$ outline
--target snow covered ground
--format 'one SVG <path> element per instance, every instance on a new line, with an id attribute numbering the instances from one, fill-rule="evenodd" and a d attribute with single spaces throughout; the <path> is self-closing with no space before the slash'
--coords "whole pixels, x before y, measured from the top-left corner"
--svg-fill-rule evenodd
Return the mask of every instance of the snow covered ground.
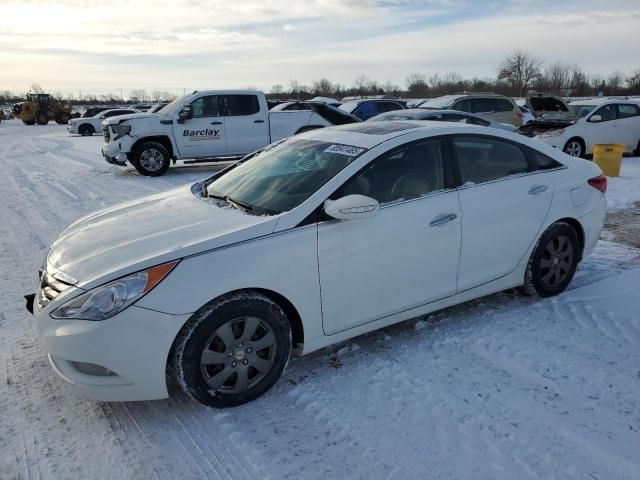
<path id="1" fill-rule="evenodd" d="M 101 138 L 71 137 L 58 125 L 26 127 L 14 120 L 0 123 L 1 198 L 0 213 L 0 479 L 263 479 L 639 479 L 640 470 L 640 250 L 603 240 L 589 259 L 582 263 L 569 292 L 545 301 L 505 292 L 379 331 L 293 361 L 274 390 L 256 402 L 231 410 L 215 411 L 196 405 L 171 384 L 171 398 L 164 401 L 108 404 L 81 400 L 50 368 L 38 346 L 22 296 L 33 290 L 33 278 L 50 243 L 67 224 L 92 210 L 201 178 L 217 166 L 177 167 L 161 178 L 146 178 L 103 162 L 96 154 Z M 640 201 L 640 159 L 625 159 L 621 178 L 610 180 L 609 203 L 619 210 Z"/>

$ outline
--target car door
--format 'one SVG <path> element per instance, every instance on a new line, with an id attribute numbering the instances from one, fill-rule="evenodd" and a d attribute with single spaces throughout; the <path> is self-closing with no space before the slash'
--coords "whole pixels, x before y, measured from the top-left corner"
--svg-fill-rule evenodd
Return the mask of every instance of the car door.
<path id="1" fill-rule="evenodd" d="M 459 198 L 462 212 L 462 239 L 458 279 L 458 291 L 464 291 L 504 276 L 514 270 L 537 237 L 549 209 L 554 189 L 554 185 L 543 171 L 532 173 L 526 148 L 499 138 L 485 135 L 456 135 L 451 138 L 452 149 L 460 176 Z"/>
<path id="2" fill-rule="evenodd" d="M 227 140 L 227 153 L 230 155 L 245 154 L 261 148 L 270 143 L 267 118 L 268 114 L 266 110 L 261 110 L 258 96 L 253 94 L 234 94 L 221 96 L 222 109 L 225 119 L 225 125 Z"/>
<path id="3" fill-rule="evenodd" d="M 625 104 L 617 104 L 617 120 L 623 142 L 627 150 L 633 150 L 638 147 L 640 140 L 640 106 L 631 103 Z"/>
<path id="4" fill-rule="evenodd" d="M 226 144 L 225 119 L 220 112 L 220 99 L 218 95 L 206 95 L 196 99 L 191 103 L 192 117 L 181 123 L 174 124 L 175 138 L 178 149 L 182 158 L 206 158 L 226 155 L 227 151 Z"/>
<path id="5" fill-rule="evenodd" d="M 324 332 L 331 334 L 407 310 L 453 294 L 455 290 L 460 244 L 460 210 L 457 191 L 452 186 L 452 178 L 443 152 L 441 139 L 428 139 L 394 149 L 375 160 L 344 184 L 331 198 L 336 199 L 346 195 L 359 194 L 374 198 L 381 203 L 376 215 L 370 218 L 355 220 L 329 220 L 318 223 L 318 253 Z"/>
<path id="6" fill-rule="evenodd" d="M 582 127 L 584 132 L 584 138 L 588 152 L 590 152 L 593 145 L 599 144 L 624 143 L 623 133 L 620 127 L 620 123 L 617 118 L 617 109 L 615 104 L 611 103 L 602 106 L 596 110 L 587 118 Z M 599 120 L 594 119 L 595 116 L 600 116 Z"/>

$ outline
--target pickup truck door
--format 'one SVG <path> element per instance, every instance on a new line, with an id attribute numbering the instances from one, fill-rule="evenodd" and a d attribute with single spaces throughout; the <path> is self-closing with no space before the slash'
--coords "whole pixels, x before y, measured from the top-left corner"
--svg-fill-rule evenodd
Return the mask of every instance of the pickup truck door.
<path id="1" fill-rule="evenodd" d="M 182 123 L 174 124 L 175 140 L 181 158 L 206 158 L 227 155 L 225 119 L 220 113 L 220 95 L 210 95 L 200 97 L 191 103 L 193 116 Z"/>
<path id="2" fill-rule="evenodd" d="M 227 136 L 227 154 L 232 155 L 245 154 L 259 149 L 270 143 L 267 106 L 261 106 L 257 95 L 249 94 L 220 95 L 222 111 L 225 118 L 225 125 Z"/>

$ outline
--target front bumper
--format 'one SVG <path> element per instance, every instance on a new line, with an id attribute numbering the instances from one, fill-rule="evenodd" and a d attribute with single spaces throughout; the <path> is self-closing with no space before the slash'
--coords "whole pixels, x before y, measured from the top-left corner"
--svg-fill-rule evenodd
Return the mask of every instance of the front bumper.
<path id="1" fill-rule="evenodd" d="M 76 124 L 68 124 L 66 128 L 70 134 L 78 134 L 78 125 Z"/>
<path id="2" fill-rule="evenodd" d="M 121 151 L 120 146 L 118 142 L 109 142 L 111 143 L 106 143 L 101 146 L 99 152 L 108 163 L 121 166 L 125 166 L 127 162 L 128 158 L 126 153 Z"/>
<path id="3" fill-rule="evenodd" d="M 39 342 L 55 372 L 63 379 L 72 385 L 79 394 L 89 399 L 101 401 L 130 401 L 160 399 L 168 396 L 166 384 L 166 368 L 168 357 L 173 341 L 190 315 L 169 315 L 133 305 L 114 317 L 103 321 L 65 320 L 54 320 L 49 315 L 50 308 L 46 307 L 43 311 L 33 310 Z"/>

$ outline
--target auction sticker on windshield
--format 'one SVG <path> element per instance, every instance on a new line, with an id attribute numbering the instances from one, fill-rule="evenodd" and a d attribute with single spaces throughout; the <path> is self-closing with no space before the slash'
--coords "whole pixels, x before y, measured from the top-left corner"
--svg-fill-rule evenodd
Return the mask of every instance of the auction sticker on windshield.
<path id="1" fill-rule="evenodd" d="M 366 149 L 347 145 L 343 145 L 333 144 L 323 151 L 329 153 L 334 153 L 349 156 L 356 156 L 363 152 Z"/>

